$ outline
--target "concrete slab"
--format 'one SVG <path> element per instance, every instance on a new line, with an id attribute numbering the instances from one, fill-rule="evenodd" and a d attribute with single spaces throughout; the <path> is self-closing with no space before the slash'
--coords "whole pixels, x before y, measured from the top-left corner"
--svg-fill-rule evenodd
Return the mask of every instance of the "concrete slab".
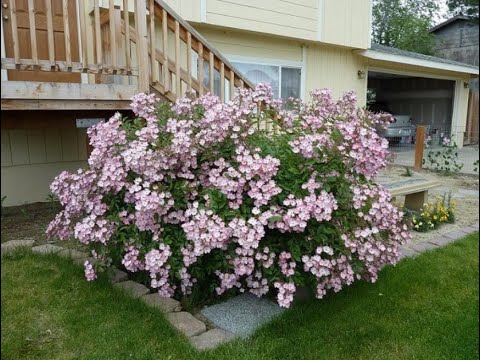
<path id="1" fill-rule="evenodd" d="M 257 328 L 283 312 L 285 310 L 273 302 L 264 298 L 259 298 L 252 294 L 248 293 L 237 296 L 222 303 L 207 307 L 200 312 L 217 327 L 230 332 L 237 336 L 245 338 L 252 334 Z"/>

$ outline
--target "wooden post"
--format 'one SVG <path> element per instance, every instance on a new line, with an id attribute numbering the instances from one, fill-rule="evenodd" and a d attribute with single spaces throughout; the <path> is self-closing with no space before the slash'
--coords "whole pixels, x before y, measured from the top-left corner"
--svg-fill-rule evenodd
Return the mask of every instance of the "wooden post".
<path id="1" fill-rule="evenodd" d="M 168 50 L 168 15 L 165 9 L 162 9 L 162 34 L 163 48 L 163 52 L 164 58 L 162 66 L 163 70 L 163 79 L 165 92 L 167 95 L 170 90 L 170 80 Z"/>
<path id="2" fill-rule="evenodd" d="M 198 55 L 198 75 L 197 79 L 199 84 L 199 96 L 203 96 L 204 94 L 204 58 L 203 47 L 203 43 L 199 42 Z"/>
<path id="3" fill-rule="evenodd" d="M 95 33 L 95 39 L 96 51 L 97 63 L 100 67 L 100 70 L 103 62 L 101 34 L 100 15 L 99 4 L 98 0 L 94 0 L 94 19 L 95 27 L 94 25 Z"/>
<path id="4" fill-rule="evenodd" d="M 134 2 L 135 6 L 135 25 L 137 36 L 137 41 L 136 48 L 137 52 L 138 70 L 138 91 L 147 93 L 149 90 L 149 70 L 148 47 L 147 32 L 146 9 L 146 0 L 139 0 Z"/>
<path id="5" fill-rule="evenodd" d="M 55 68 L 55 56 L 54 33 L 53 22 L 52 7 L 51 0 L 46 0 L 45 5 L 45 9 L 47 20 L 47 36 L 48 50 L 51 69 Z M 80 3 L 80 8 L 85 10 L 83 0 Z M 83 39 L 82 44 L 83 46 Z"/>
<path id="6" fill-rule="evenodd" d="M 126 66 L 127 74 L 131 73 L 132 66 L 131 62 L 130 43 L 130 32 L 129 13 L 128 4 L 129 6 L 128 0 L 123 0 L 124 22 L 125 44 Z"/>
<path id="7" fill-rule="evenodd" d="M 414 169 L 418 171 L 422 169 L 423 163 L 424 142 L 425 138 L 425 126 L 417 126 L 416 133 L 416 139 L 415 158 L 415 162 Z"/>

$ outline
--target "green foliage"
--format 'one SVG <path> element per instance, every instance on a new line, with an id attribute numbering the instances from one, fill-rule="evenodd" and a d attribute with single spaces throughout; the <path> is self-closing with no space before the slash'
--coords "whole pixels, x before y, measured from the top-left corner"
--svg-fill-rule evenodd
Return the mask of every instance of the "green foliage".
<path id="1" fill-rule="evenodd" d="M 473 17 L 478 22 L 479 14 L 479 0 L 447 0 L 448 7 L 450 12 L 452 16 L 459 15 L 464 15 Z"/>
<path id="2" fill-rule="evenodd" d="M 429 169 L 443 173 L 447 175 L 458 172 L 463 168 L 464 164 L 459 161 L 458 148 L 457 144 L 452 140 L 449 145 L 445 145 L 441 148 L 436 150 L 432 149 L 428 152 L 426 161 L 424 158 L 423 162 L 427 167 Z"/>
<path id="3" fill-rule="evenodd" d="M 2 196 L 1 199 L 1 212 L 3 215 L 3 204 L 7 197 L 8 196 Z"/>
<path id="4" fill-rule="evenodd" d="M 412 177 L 413 175 L 413 174 L 409 167 L 405 167 L 405 172 L 401 175 L 407 177 Z"/>
<path id="5" fill-rule="evenodd" d="M 49 193 L 46 197 L 46 201 L 50 204 L 50 208 L 53 210 L 55 210 L 57 207 L 58 201 L 59 201 L 57 197 L 53 193 Z"/>
<path id="6" fill-rule="evenodd" d="M 373 23 L 372 32 L 373 42 L 384 45 L 404 50 L 430 55 L 434 55 L 435 43 L 434 35 L 428 32 L 433 25 L 432 20 L 433 16 L 438 10 L 438 4 L 433 0 L 374 0 L 373 5 Z"/>

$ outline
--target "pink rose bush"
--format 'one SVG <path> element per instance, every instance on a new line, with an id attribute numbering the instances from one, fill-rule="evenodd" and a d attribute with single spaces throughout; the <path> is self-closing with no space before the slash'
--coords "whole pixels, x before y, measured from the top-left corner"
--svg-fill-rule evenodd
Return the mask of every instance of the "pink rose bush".
<path id="1" fill-rule="evenodd" d="M 357 107 L 355 95 L 349 92 L 336 101 L 328 90 L 313 90 L 310 102 L 273 100 L 270 86 L 261 83 L 255 91 L 240 89 L 233 100 L 223 104 L 216 96 L 183 97 L 173 105 L 158 102 L 154 95 L 139 94 L 133 98 L 131 107 L 137 118 L 123 120 L 120 114 L 88 129 L 92 151 L 88 161 L 88 169 L 73 173 L 63 172 L 52 182 L 51 189 L 64 207 L 49 226 L 47 232 L 50 237 L 62 239 L 74 238 L 90 247 L 99 262 L 85 265 L 85 277 L 90 281 L 96 278 L 96 267 L 113 264 L 131 273 L 142 274 L 145 282 L 163 296 L 177 298 L 195 293 L 211 296 L 232 292 L 250 292 L 258 296 L 273 295 L 281 306 L 289 307 L 298 288 L 308 286 L 321 298 L 330 290 L 337 291 L 359 279 L 375 281 L 382 266 L 398 262 L 400 245 L 409 240 L 410 234 L 403 222 L 403 213 L 391 204 L 391 194 L 372 180 L 388 162 L 387 141 L 379 137 L 375 129 L 392 121 L 389 115 L 375 115 Z M 257 120 L 270 119 L 275 112 L 278 116 L 278 134 L 272 135 L 258 129 Z M 257 108 L 259 100 L 265 105 Z"/>

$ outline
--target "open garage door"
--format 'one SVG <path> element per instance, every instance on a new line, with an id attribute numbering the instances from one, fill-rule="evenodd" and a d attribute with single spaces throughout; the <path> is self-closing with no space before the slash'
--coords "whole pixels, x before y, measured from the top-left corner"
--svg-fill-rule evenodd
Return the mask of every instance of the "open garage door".
<path id="1" fill-rule="evenodd" d="M 428 141 L 428 149 L 424 154 L 424 160 L 429 154 L 438 154 L 438 150 L 442 150 L 447 140 L 453 140 L 460 145 L 464 143 L 470 144 L 458 150 L 458 162 L 463 165 L 461 172 L 468 173 L 475 173 L 476 163 L 478 159 L 478 144 L 466 143 L 464 138 L 467 134 L 464 126 L 456 124 L 454 120 L 455 96 L 457 83 L 452 80 L 419 77 L 376 71 L 369 71 L 368 82 L 367 104 L 370 110 L 377 112 L 382 111 L 391 113 L 396 121 L 382 131 L 382 135 L 388 139 L 390 150 L 395 153 L 395 164 L 405 166 L 414 166 L 415 156 L 416 127 L 422 124 L 426 129 L 426 137 Z"/>
<path id="2" fill-rule="evenodd" d="M 383 111 L 391 113 L 395 119 L 395 123 L 392 124 L 381 134 L 389 140 L 390 149 L 397 154 L 397 163 L 408 166 L 413 166 L 416 135 L 416 126 L 421 125 L 426 126 L 426 133 L 432 146 L 441 145 L 444 138 L 451 138 L 454 100 L 455 81 L 408 76 L 374 71 L 370 71 L 368 77 L 368 106 L 373 112 Z"/>

